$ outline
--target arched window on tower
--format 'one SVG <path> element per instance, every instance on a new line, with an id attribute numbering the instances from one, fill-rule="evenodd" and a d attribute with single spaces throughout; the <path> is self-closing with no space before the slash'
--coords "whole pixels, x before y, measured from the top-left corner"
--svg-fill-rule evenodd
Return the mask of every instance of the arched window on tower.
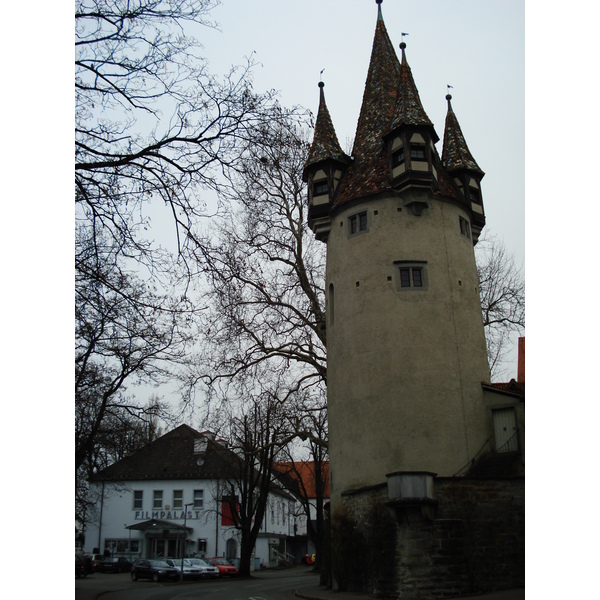
<path id="1" fill-rule="evenodd" d="M 329 317 L 329 326 L 333 325 L 334 321 L 335 312 L 334 297 L 334 286 L 331 282 L 328 289 L 329 293 L 327 310 Z"/>

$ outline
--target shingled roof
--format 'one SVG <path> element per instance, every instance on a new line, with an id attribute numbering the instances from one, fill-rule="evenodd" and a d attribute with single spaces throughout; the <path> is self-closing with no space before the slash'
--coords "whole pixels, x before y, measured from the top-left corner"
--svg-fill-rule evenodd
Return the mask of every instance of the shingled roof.
<path id="1" fill-rule="evenodd" d="M 148 444 L 133 454 L 117 462 L 94 475 L 90 480 L 97 481 L 167 480 L 172 479 L 212 479 L 216 477 L 234 477 L 239 472 L 237 456 L 221 444 L 212 439 L 211 435 L 197 431 L 187 425 L 182 425 Z"/>
<path id="2" fill-rule="evenodd" d="M 383 148 L 382 137 L 388 130 L 395 106 L 400 70 L 400 64 L 386 29 L 379 4 L 378 16 L 372 50 L 361 110 L 357 127 L 352 155 L 354 160 L 341 179 L 334 202 L 335 206 L 356 198 L 391 190 L 388 157 Z"/>
<path id="3" fill-rule="evenodd" d="M 442 163 L 449 172 L 462 169 L 470 170 L 480 174 L 485 175 L 474 159 L 469 150 L 455 114 L 452 109 L 451 102 L 451 95 L 447 95 L 446 98 L 448 102 L 448 111 L 446 116 L 442 156 Z"/>
<path id="4" fill-rule="evenodd" d="M 406 45 L 403 41 L 400 45 L 402 52 L 402 57 L 396 102 L 391 127 L 390 129 L 393 130 L 403 125 L 407 125 L 428 126 L 433 128 L 433 124 L 427 115 L 422 105 L 416 85 L 409 65 L 407 61 L 405 51 Z M 438 137 L 433 129 L 434 138 L 434 142 L 437 142 Z"/>
<path id="5" fill-rule="evenodd" d="M 326 160 L 335 160 L 347 164 L 352 160 L 343 151 L 340 146 L 335 131 L 325 100 L 324 91 L 324 83 L 320 81 L 320 100 L 313 141 L 305 165 L 305 169 L 310 166 Z"/>

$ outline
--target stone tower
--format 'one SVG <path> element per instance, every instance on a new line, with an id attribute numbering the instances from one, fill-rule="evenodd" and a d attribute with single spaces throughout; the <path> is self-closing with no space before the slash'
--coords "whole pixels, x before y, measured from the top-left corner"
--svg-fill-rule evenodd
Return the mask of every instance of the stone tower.
<path id="1" fill-rule="evenodd" d="M 377 0 L 378 14 L 368 74 L 351 158 L 340 148 L 320 83 L 320 102 L 313 143 L 303 172 L 309 188 L 308 223 L 317 238 L 327 244 L 327 334 L 331 493 L 334 510 L 343 493 L 382 483 L 390 472 L 427 472 L 450 477 L 465 467 L 482 450 L 491 432 L 484 405 L 482 385 L 490 382 L 473 247 L 485 223 L 481 187 L 483 173 L 469 151 L 448 97 L 448 107 L 441 159 L 436 148 L 438 136 L 423 107 L 406 56 L 406 45 L 402 42 L 400 60 L 386 30 L 381 11 L 381 0 Z"/>

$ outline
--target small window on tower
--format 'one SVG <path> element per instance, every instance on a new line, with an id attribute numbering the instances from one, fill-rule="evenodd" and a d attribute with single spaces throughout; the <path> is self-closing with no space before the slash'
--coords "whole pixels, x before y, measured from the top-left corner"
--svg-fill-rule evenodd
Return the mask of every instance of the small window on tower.
<path id="1" fill-rule="evenodd" d="M 404 147 L 400 147 L 400 148 L 393 152 L 392 155 L 392 167 L 395 167 L 405 162 L 405 158 Z"/>
<path id="2" fill-rule="evenodd" d="M 470 202 L 477 204 L 481 204 L 481 197 L 480 192 L 476 189 L 472 187 L 469 187 L 469 196 Z"/>
<path id="3" fill-rule="evenodd" d="M 368 231 L 368 222 L 367 213 L 366 211 L 358 213 L 349 217 L 348 221 L 349 229 L 349 235 L 353 235 Z"/>
<path id="4" fill-rule="evenodd" d="M 412 160 L 426 160 L 426 150 L 424 145 L 418 145 L 410 144 L 410 155 Z"/>
<path id="5" fill-rule="evenodd" d="M 426 267 L 426 263 L 423 262 L 411 263 L 404 261 L 396 262 L 396 267 L 397 279 L 396 288 L 398 291 L 421 290 L 426 290 L 428 286 Z"/>
<path id="6" fill-rule="evenodd" d="M 465 219 L 464 218 L 459 216 L 459 220 L 460 234 L 469 239 L 471 239 L 470 226 L 469 222 Z"/>
<path id="7" fill-rule="evenodd" d="M 329 193 L 329 188 L 327 180 L 321 180 L 313 183 L 313 196 L 317 196 L 324 195 Z"/>

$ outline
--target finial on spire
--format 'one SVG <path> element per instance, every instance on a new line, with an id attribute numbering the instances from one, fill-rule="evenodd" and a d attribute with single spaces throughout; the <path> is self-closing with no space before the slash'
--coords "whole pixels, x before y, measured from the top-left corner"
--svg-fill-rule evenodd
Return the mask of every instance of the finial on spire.
<path id="1" fill-rule="evenodd" d="M 452 97 L 449 90 L 454 88 L 454 87 L 448 84 L 447 85 L 447 92 L 446 99 L 448 102 L 449 108 L 450 106 L 450 101 L 452 98 Z"/>
<path id="2" fill-rule="evenodd" d="M 410 34 L 403 32 L 401 34 L 401 39 L 400 48 L 402 52 L 402 64 L 406 63 L 406 59 L 405 52 L 406 44 L 404 41 L 404 37 Z"/>

